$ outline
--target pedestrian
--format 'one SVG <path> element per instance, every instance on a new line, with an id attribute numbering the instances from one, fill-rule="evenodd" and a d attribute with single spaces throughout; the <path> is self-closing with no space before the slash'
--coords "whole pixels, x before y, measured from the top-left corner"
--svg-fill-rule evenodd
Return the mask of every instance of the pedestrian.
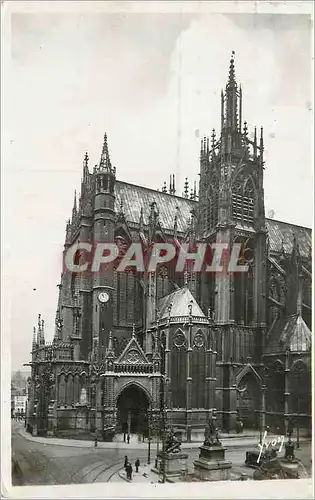
<path id="1" fill-rule="evenodd" d="M 135 462 L 136 473 L 137 472 L 138 474 L 138 471 L 140 464 L 139 458 L 137 458 Z"/>
<path id="2" fill-rule="evenodd" d="M 98 439 L 96 434 L 94 442 L 94 447 L 96 448 L 98 445 Z"/>
<path id="3" fill-rule="evenodd" d="M 127 468 L 127 479 L 132 480 L 132 473 L 133 469 L 132 468 L 131 463 L 128 463 Z"/>
<path id="4" fill-rule="evenodd" d="M 129 462 L 128 460 L 128 456 L 125 456 L 124 463 L 124 467 L 126 471 L 127 467 L 127 466 Z"/>
<path id="5" fill-rule="evenodd" d="M 126 434 L 124 431 L 123 438 L 124 442 L 126 442 Z"/>
<path id="6" fill-rule="evenodd" d="M 130 473 L 129 470 L 129 462 L 127 462 L 126 469 L 126 476 L 128 480 L 129 478 Z"/>
<path id="7" fill-rule="evenodd" d="M 127 443 L 130 444 L 130 436 L 128 433 L 127 438 Z"/>

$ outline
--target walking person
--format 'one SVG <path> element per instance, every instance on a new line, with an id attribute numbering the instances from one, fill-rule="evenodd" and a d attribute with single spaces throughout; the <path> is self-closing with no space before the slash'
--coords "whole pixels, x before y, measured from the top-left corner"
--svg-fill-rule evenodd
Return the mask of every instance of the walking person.
<path id="1" fill-rule="evenodd" d="M 131 463 L 128 463 L 127 468 L 127 479 L 132 480 L 132 471 L 133 471 Z"/>
<path id="2" fill-rule="evenodd" d="M 124 431 L 123 436 L 123 441 L 126 442 L 126 434 Z"/>
<path id="3" fill-rule="evenodd" d="M 137 472 L 138 474 L 138 471 L 140 464 L 139 458 L 137 458 L 135 462 L 136 473 Z"/>
<path id="4" fill-rule="evenodd" d="M 130 444 L 130 436 L 128 433 L 127 438 L 127 443 Z"/>
<path id="5" fill-rule="evenodd" d="M 128 458 L 129 457 L 125 456 L 124 465 L 124 469 L 127 470 L 127 468 L 129 461 L 128 463 Z"/>

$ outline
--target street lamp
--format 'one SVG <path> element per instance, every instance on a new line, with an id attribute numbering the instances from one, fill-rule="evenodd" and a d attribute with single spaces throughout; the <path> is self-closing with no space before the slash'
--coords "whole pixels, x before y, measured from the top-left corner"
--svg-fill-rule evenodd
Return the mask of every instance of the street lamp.
<path id="1" fill-rule="evenodd" d="M 148 456 L 147 463 L 150 464 L 151 454 L 151 409 L 149 406 L 148 411 Z"/>
<path id="2" fill-rule="evenodd" d="M 266 387 L 263 383 L 263 381 L 261 381 L 261 399 L 260 418 L 260 444 L 262 444 L 262 437 L 264 425 L 265 407 L 265 393 Z"/>

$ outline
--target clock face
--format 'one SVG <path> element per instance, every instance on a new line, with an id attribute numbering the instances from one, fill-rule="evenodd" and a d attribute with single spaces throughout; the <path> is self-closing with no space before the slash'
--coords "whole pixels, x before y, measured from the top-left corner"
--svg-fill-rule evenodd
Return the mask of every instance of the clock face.
<path id="1" fill-rule="evenodd" d="M 104 303 L 108 302 L 109 298 L 110 298 L 108 294 L 108 293 L 105 292 L 101 292 L 98 297 L 100 302 Z"/>

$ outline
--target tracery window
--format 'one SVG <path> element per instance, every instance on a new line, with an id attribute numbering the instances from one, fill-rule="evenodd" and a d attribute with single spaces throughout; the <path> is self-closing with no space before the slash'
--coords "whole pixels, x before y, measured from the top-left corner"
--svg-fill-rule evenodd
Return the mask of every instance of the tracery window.
<path id="1" fill-rule="evenodd" d="M 66 388 L 65 375 L 63 374 L 61 374 L 59 380 L 59 401 L 61 405 L 64 405 L 65 403 Z"/>
<path id="2" fill-rule="evenodd" d="M 192 364 L 192 408 L 205 408 L 205 385 L 206 371 L 205 366 L 206 362 L 205 347 L 205 338 L 202 332 L 199 330 L 195 335 L 193 341 Z"/>
<path id="3" fill-rule="evenodd" d="M 241 242 L 241 253 L 238 261 L 238 265 L 248 265 L 248 272 L 242 272 L 234 273 L 234 290 L 235 312 L 235 318 L 237 322 L 245 325 L 249 325 L 253 322 L 254 302 L 254 286 L 253 288 L 254 280 L 253 270 L 254 262 L 254 245 L 253 240 L 249 239 L 245 241 L 236 241 L 239 245 Z"/>
<path id="4" fill-rule="evenodd" d="M 301 360 L 297 360 L 293 365 L 291 370 L 290 377 L 290 389 L 291 407 L 291 411 L 296 414 L 311 414 L 311 375 L 310 371 L 305 363 Z"/>
<path id="5" fill-rule="evenodd" d="M 177 330 L 173 336 L 172 348 L 171 349 L 171 383 L 172 403 L 173 407 L 178 408 L 185 408 L 186 406 L 186 339 L 184 334 L 181 330 Z"/>
<path id="6" fill-rule="evenodd" d="M 241 178 L 234 183 L 232 190 L 232 213 L 234 218 L 240 220 L 242 224 L 248 225 L 252 224 L 254 216 L 254 197 L 255 195 L 253 186 L 251 181 L 247 180 L 244 184 Z"/>
<path id="7" fill-rule="evenodd" d="M 267 410 L 277 412 L 279 413 L 284 412 L 284 402 L 285 382 L 285 378 L 284 365 L 277 359 L 270 368 L 268 372 L 267 385 L 267 396 L 268 406 Z"/>
<path id="8" fill-rule="evenodd" d="M 117 236 L 115 242 L 119 249 L 119 255 L 115 262 L 114 278 L 116 291 L 114 300 L 115 308 L 115 313 L 114 315 L 116 324 L 120 324 L 133 323 L 135 315 L 135 278 L 133 270 L 126 269 L 124 272 L 117 272 L 117 268 L 126 251 L 128 246 L 127 237 Z"/>

